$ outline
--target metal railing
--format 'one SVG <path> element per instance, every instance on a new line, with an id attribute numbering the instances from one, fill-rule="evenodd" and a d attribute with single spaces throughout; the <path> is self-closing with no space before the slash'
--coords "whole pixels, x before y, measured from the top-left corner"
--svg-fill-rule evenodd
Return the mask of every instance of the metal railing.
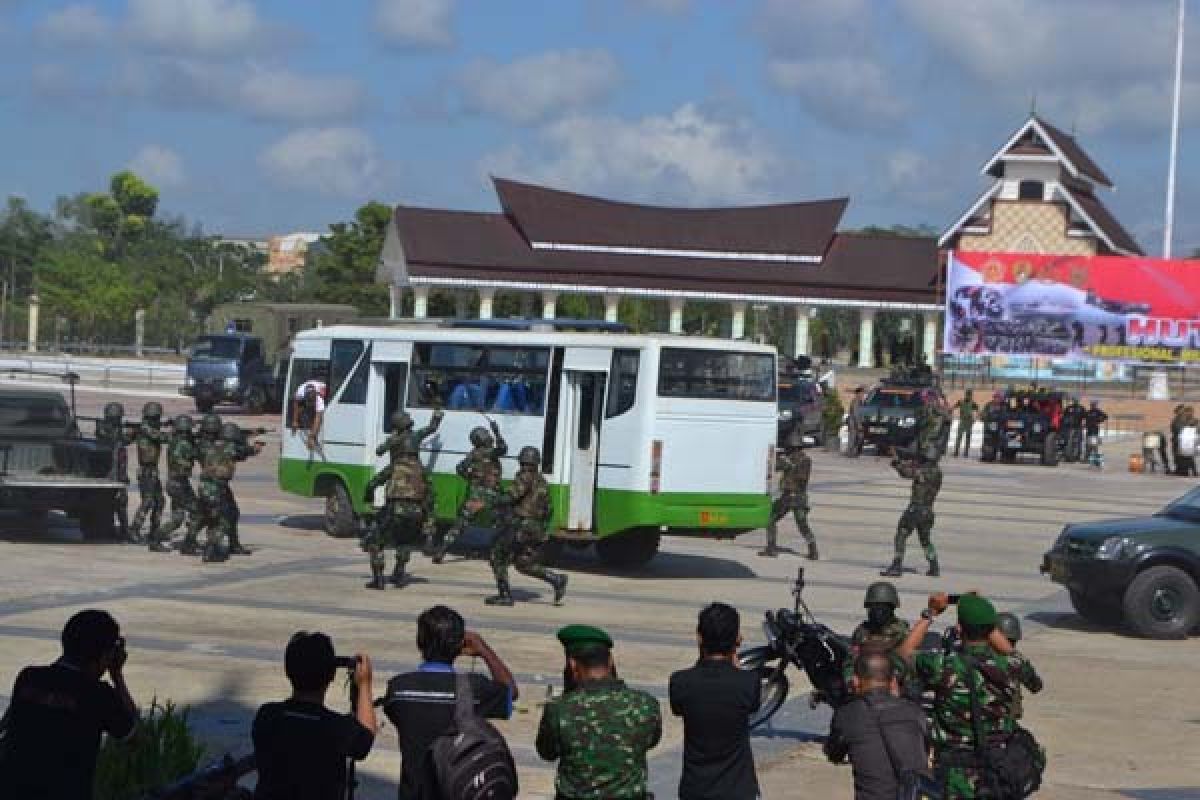
<path id="1" fill-rule="evenodd" d="M 186 370 L 184 365 L 153 361 L 111 360 L 31 355 L 25 357 L 0 355 L 0 378 L 6 379 L 27 377 L 30 382 L 44 382 L 48 379 L 43 375 L 26 374 L 28 370 L 73 372 L 79 375 L 81 384 L 105 387 L 118 386 L 133 386 L 149 388 L 174 389 L 182 385 Z"/>
<path id="2" fill-rule="evenodd" d="M 1152 372 L 1167 372 L 1170 398 L 1181 400 L 1200 399 L 1200 366 L 1168 365 L 1130 365 L 1110 378 L 1097 377 L 1095 366 L 1084 361 L 1077 364 L 1059 363 L 1047 367 L 1035 360 L 1031 360 L 1029 369 L 1022 372 L 1019 377 L 1003 373 L 990 356 L 964 356 L 944 353 L 940 358 L 940 371 L 943 387 L 948 388 L 1003 388 L 1011 384 L 1019 387 L 1031 384 L 1066 391 L 1080 396 L 1103 395 L 1113 397 L 1124 395 L 1137 398 L 1147 398 Z"/>

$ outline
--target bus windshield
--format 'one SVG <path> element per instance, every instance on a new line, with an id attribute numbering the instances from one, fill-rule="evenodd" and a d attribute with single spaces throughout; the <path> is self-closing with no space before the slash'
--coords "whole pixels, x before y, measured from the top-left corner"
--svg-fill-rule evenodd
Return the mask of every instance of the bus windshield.
<path id="1" fill-rule="evenodd" d="M 658 392 L 659 396 L 767 402 L 774 402 L 776 398 L 776 374 L 774 358 L 770 353 L 752 353 L 676 348 L 664 348 L 661 353 Z"/>

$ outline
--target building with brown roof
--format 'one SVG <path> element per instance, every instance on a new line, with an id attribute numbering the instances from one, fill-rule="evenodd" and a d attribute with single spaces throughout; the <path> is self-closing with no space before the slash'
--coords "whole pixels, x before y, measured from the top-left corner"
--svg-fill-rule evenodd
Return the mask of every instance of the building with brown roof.
<path id="1" fill-rule="evenodd" d="M 990 185 L 938 240 L 941 247 L 966 251 L 1019 252 L 1089 256 L 1096 255 L 1142 255 L 1142 249 L 1096 195 L 1097 188 L 1115 189 L 1113 182 L 1073 137 L 1033 113 L 1028 119 L 983 166 L 980 173 L 991 179 Z"/>
<path id="2" fill-rule="evenodd" d="M 603 297 L 606 319 L 616 321 L 620 297 L 657 298 L 669 304 L 669 331 L 682 333 L 684 306 L 689 300 L 730 304 L 730 333 L 735 339 L 744 336 L 747 306 L 781 305 L 792 310 L 794 353 L 808 353 L 808 321 L 813 310 L 826 305 L 860 310 L 859 364 L 871 366 L 874 314 L 880 310 L 923 316 L 923 350 L 931 362 L 936 344 L 939 305 L 937 243 L 931 238 L 837 232 L 847 198 L 747 207 L 715 208 L 669 208 L 620 202 L 502 179 L 493 179 L 501 212 L 484 213 L 396 206 L 381 255 L 376 278 L 391 287 L 393 317 L 398 315 L 404 290 L 412 290 L 414 317 L 426 316 L 430 289 L 478 292 L 481 318 L 490 318 L 496 291 L 512 291 L 541 296 L 544 318 L 554 318 L 559 294 L 584 293 Z"/>

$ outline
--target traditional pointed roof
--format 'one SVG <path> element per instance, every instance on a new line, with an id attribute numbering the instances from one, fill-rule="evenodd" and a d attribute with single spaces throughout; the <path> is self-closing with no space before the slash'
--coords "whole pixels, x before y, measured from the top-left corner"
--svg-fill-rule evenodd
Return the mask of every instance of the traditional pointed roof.
<path id="1" fill-rule="evenodd" d="M 1082 218 L 1092 232 L 1104 241 L 1111 251 L 1125 255 L 1145 255 L 1135 240 L 1087 186 L 1078 184 L 1060 183 L 1058 189 L 1078 216 Z"/>
<path id="2" fill-rule="evenodd" d="M 983 174 L 995 177 L 1000 177 L 1000 163 L 1008 156 L 1051 157 L 1060 162 L 1070 175 L 1093 181 L 1108 188 L 1115 188 L 1111 180 L 1071 135 L 1054 126 L 1036 114 L 1032 114 L 1028 119 L 985 164 L 982 170 Z"/>

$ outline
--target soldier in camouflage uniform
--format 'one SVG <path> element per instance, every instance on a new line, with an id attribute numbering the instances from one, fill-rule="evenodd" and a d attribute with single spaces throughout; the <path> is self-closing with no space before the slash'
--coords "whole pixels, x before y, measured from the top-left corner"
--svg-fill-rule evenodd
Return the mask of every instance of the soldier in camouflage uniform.
<path id="1" fill-rule="evenodd" d="M 537 751 L 544 760 L 559 762 L 555 782 L 557 800 L 642 800 L 647 797 L 647 752 L 658 744 L 661 737 L 661 716 L 658 701 L 647 693 L 629 688 L 617 678 L 611 655 L 612 640 L 604 631 L 585 625 L 571 625 L 559 630 L 557 635 L 565 650 L 564 695 L 545 704 L 536 739 Z"/>
<path id="2" fill-rule="evenodd" d="M 855 661 L 863 651 L 887 652 L 895 664 L 897 681 L 903 685 L 906 680 L 906 664 L 894 652 L 909 634 L 910 624 L 896 616 L 895 611 L 901 603 L 896 588 L 891 582 L 881 581 L 870 584 L 865 593 L 864 606 L 867 612 L 867 619 L 858 625 L 851 637 L 851 657 L 843 666 L 844 677 L 848 683 L 853 679 Z"/>
<path id="3" fill-rule="evenodd" d="M 543 548 L 547 540 L 547 526 L 551 512 L 549 488 L 540 470 L 541 456 L 537 448 L 526 446 L 518 454 L 519 470 L 508 489 L 506 499 L 511 506 L 506 514 L 499 533 L 492 546 L 490 561 L 499 593 L 484 600 L 489 605 L 512 606 L 514 602 L 508 578 L 508 567 L 513 563 L 519 573 L 548 582 L 554 589 L 554 605 L 561 605 L 567 587 L 567 576 L 547 569 L 543 563 Z"/>
<path id="4" fill-rule="evenodd" d="M 948 597 L 944 594 L 933 595 L 899 651 L 912 665 L 912 669 L 923 688 L 934 693 L 932 717 L 935 772 L 945 787 L 945 800 L 968 800 L 981 796 L 976 792 L 984 776 L 975 751 L 975 724 L 989 745 L 1003 746 L 1017 727 L 1011 712 L 1012 695 L 1019 683 L 1021 659 L 1013 659 L 1011 645 L 996 628 L 997 613 L 991 603 L 977 594 L 965 594 L 958 601 L 957 613 L 963 639 L 962 650 L 917 652 L 933 618 L 948 606 Z M 973 692 L 977 701 L 979 719 L 973 722 L 970 699 Z"/>
<path id="5" fill-rule="evenodd" d="M 435 551 L 432 561 L 437 564 L 441 564 L 448 549 L 465 528 L 472 524 L 488 527 L 495 527 L 499 521 L 497 515 L 500 498 L 502 471 L 500 459 L 507 453 L 507 444 L 501 435 L 497 423 L 493 420 L 489 420 L 491 432 L 480 426 L 472 430 L 469 437 L 473 449 L 456 467 L 457 474 L 467 481 L 467 496 L 459 510 L 457 519 Z"/>
<path id="6" fill-rule="evenodd" d="M 376 455 L 391 454 L 394 461 L 396 448 L 403 446 L 419 456 L 420 445 L 437 431 L 445 414 L 437 407 L 432 414 L 430 424 L 424 428 L 413 430 L 413 420 L 407 412 L 399 411 L 392 415 L 392 433 L 377 449 Z M 422 533 L 427 544 L 431 546 L 436 532 L 436 521 L 435 506 L 436 496 L 430 472 L 426 469 L 425 476 L 428 489 L 426 493 Z"/>
<path id="7" fill-rule="evenodd" d="M 419 458 L 420 442 L 437 430 L 443 415 L 440 410 L 434 412 L 430 425 L 413 432 L 411 416 L 401 411 L 392 415 L 393 434 L 376 450 L 378 455 L 389 453 L 390 463 L 367 484 L 365 500 L 372 504 L 376 487 L 386 486 L 385 507 L 376 515 L 371 528 L 363 540 L 363 547 L 369 555 L 372 579 L 366 587 L 378 590 L 385 589 L 386 548 L 395 548 L 395 564 L 390 582 L 399 587 L 405 585 L 407 564 L 411 556 L 413 543 L 426 533 L 431 520 L 429 499 L 432 495 L 432 489 Z"/>
<path id="8" fill-rule="evenodd" d="M 150 550 L 156 552 L 169 552 L 170 548 L 162 542 L 164 538 L 160 528 L 161 516 L 165 501 L 159 469 L 159 462 L 163 446 L 168 437 L 161 429 L 162 407 L 157 401 L 144 404 L 141 422 L 134 437 L 138 461 L 138 486 L 140 494 L 140 502 L 132 521 L 131 532 L 134 537 L 140 537 L 143 523 L 149 518 L 149 527 L 146 538 Z"/>
<path id="9" fill-rule="evenodd" d="M 193 441 L 195 462 L 200 465 L 202 472 L 199 489 L 203 489 L 203 472 L 207 457 L 219 444 L 222 425 L 221 418 L 216 413 L 207 413 L 201 420 L 199 435 Z M 198 539 L 200 531 L 207 526 L 206 515 L 206 506 L 198 490 L 196 494 L 195 509 L 188 521 L 188 527 L 179 552 L 188 555 L 200 554 Z"/>
<path id="10" fill-rule="evenodd" d="M 195 514 L 196 504 L 196 496 L 191 483 L 191 475 L 193 466 L 197 460 L 197 452 L 192 432 L 192 419 L 186 415 L 179 415 L 173 421 L 173 431 L 167 443 L 167 457 L 168 479 L 166 486 L 166 494 L 171 500 L 171 515 L 169 521 L 161 530 L 160 535 L 164 542 L 188 520 L 188 514 Z"/>
<path id="11" fill-rule="evenodd" d="M 130 483 L 126 447 L 131 443 L 123 419 L 124 409 L 120 403 L 110 402 L 104 406 L 102 418 L 96 425 L 96 439 L 98 446 L 113 450 L 113 459 L 112 478 L 126 485 Z M 123 489 L 116 494 L 114 509 L 120 538 L 131 543 L 140 543 L 136 536 L 130 532 L 128 521 L 128 491 Z"/>
<path id="12" fill-rule="evenodd" d="M 901 476 L 912 481 L 910 502 L 899 521 L 894 541 L 894 558 L 890 566 L 879 574 L 888 577 L 899 577 L 903 575 L 903 560 L 907 540 L 915 529 L 928 562 L 927 575 L 935 577 L 940 575 L 937 553 L 931 538 L 935 518 L 933 506 L 942 484 L 942 473 L 937 463 L 936 448 L 929 447 L 914 461 L 893 459 L 892 465 Z"/>
<path id="13" fill-rule="evenodd" d="M 771 517 L 767 527 L 767 545 L 758 555 L 766 557 L 776 557 L 779 551 L 777 540 L 777 523 L 789 513 L 793 513 L 798 530 L 807 544 L 807 559 L 818 560 L 816 539 L 807 519 L 809 508 L 807 491 L 812 465 L 811 458 L 804 452 L 803 433 L 797 428 L 793 428 L 788 435 L 785 450 L 778 456 L 780 476 L 779 482 L 780 496 L 773 502 Z"/>
<path id="14" fill-rule="evenodd" d="M 1035 694 L 1040 692 L 1044 686 L 1042 679 L 1028 659 L 1016 650 L 1016 646 L 1022 637 L 1020 622 L 1016 615 L 1007 612 L 997 614 L 996 628 L 1014 648 L 1009 657 L 1020 663 L 1017 669 L 1018 677 L 1018 684 L 1014 689 L 1010 712 L 1015 720 L 1020 720 L 1023 716 L 1023 704 L 1022 687 Z"/>
<path id="15" fill-rule="evenodd" d="M 205 450 L 198 502 L 202 511 L 203 524 L 207 530 L 206 545 L 204 555 L 204 561 L 225 561 L 231 553 L 248 553 L 240 544 L 237 537 L 237 522 L 240 514 L 229 485 L 236 471 L 236 462 L 244 460 L 262 449 L 259 445 L 250 446 L 245 443 L 243 432 L 235 424 L 227 423 L 221 426 L 219 439 Z"/>

